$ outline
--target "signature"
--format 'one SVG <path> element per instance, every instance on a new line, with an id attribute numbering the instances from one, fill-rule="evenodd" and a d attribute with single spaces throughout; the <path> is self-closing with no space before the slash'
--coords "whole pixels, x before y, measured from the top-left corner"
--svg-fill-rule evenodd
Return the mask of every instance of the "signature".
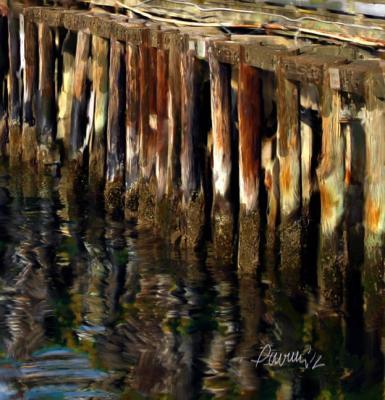
<path id="1" fill-rule="evenodd" d="M 322 360 L 322 356 L 314 351 L 310 346 L 302 351 L 299 350 L 287 352 L 280 352 L 274 349 L 270 344 L 266 344 L 261 350 L 257 359 L 252 359 L 251 362 L 256 364 L 256 366 L 261 365 L 272 367 L 283 367 L 287 365 L 297 365 L 305 369 L 309 369 L 314 370 L 325 366 L 325 364 L 321 362 Z"/>

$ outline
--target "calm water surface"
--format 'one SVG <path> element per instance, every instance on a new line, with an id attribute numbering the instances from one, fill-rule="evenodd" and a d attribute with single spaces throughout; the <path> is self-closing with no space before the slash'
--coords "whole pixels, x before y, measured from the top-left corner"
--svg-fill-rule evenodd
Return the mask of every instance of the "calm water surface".
<path id="1" fill-rule="evenodd" d="M 208 254 L 198 255 L 179 251 L 168 246 L 153 234 L 115 215 L 105 215 L 102 203 L 89 196 L 84 184 L 79 183 L 75 190 L 63 170 L 60 178 L 28 172 L 10 171 L 3 166 L 0 170 L 0 187 L 9 189 L 11 200 L 0 209 L 0 399 L 211 399 L 383 399 L 385 395 L 383 362 L 384 340 L 382 320 L 372 316 L 379 313 L 365 306 L 364 299 L 370 297 L 370 304 L 382 303 L 375 292 L 365 297 L 365 288 L 352 284 L 353 295 L 348 308 L 336 313 L 318 307 L 317 292 L 308 284 L 289 285 L 290 280 L 271 265 L 266 265 L 258 279 L 238 277 L 231 266 L 219 264 Z M 270 345 L 280 352 L 301 351 L 310 346 L 319 355 L 324 366 L 313 370 L 297 364 L 278 366 L 255 366 L 263 345 Z"/>

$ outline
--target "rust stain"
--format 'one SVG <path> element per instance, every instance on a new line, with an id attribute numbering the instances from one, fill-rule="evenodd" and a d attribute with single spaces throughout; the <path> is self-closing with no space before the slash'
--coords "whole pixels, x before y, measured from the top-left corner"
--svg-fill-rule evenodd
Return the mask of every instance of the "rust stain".
<path id="1" fill-rule="evenodd" d="M 368 199 L 366 203 L 366 226 L 370 231 L 375 232 L 376 232 L 379 225 L 380 217 L 380 212 L 381 214 L 380 208 L 372 199 Z"/>
<path id="2" fill-rule="evenodd" d="M 290 163 L 284 162 L 286 163 L 282 163 L 281 168 L 280 178 L 281 186 L 281 190 L 284 192 L 288 192 L 292 184 L 292 178 L 291 167 Z"/>

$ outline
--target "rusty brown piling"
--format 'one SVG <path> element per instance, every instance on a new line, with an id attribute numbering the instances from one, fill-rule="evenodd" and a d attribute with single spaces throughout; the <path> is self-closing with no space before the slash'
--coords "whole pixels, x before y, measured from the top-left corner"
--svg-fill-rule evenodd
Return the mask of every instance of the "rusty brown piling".
<path id="1" fill-rule="evenodd" d="M 76 53 L 74 65 L 73 98 L 71 108 L 71 123 L 69 147 L 67 156 L 78 167 L 82 166 L 83 162 L 83 146 L 86 135 L 87 123 L 87 84 L 88 64 L 90 52 L 91 39 L 90 34 L 82 31 L 77 32 L 77 38 Z"/>
<path id="2" fill-rule="evenodd" d="M 51 164 L 57 161 L 57 154 L 55 154 L 56 117 L 55 81 L 55 45 L 53 32 L 49 26 L 44 23 L 38 23 L 38 30 L 39 56 L 39 81 L 37 101 L 36 122 L 36 128 L 39 147 L 37 156 L 39 165 Z"/>
<path id="3" fill-rule="evenodd" d="M 240 201 L 239 226 L 238 263 L 238 267 L 241 272 L 250 273 L 255 273 L 259 262 L 260 234 L 260 219 L 259 194 L 261 155 L 261 135 L 263 118 L 261 80 L 260 73 L 256 68 L 248 66 L 241 62 L 239 69 L 238 110 L 239 132 L 239 179 Z"/>
<path id="4" fill-rule="evenodd" d="M 279 161 L 280 212 L 280 223 L 281 268 L 286 269 L 293 269 L 293 274 L 298 274 L 300 265 L 301 249 L 301 225 L 300 218 L 301 196 L 301 162 L 300 151 L 301 147 L 299 119 L 299 87 L 298 82 L 291 80 L 286 76 L 283 64 L 280 62 L 277 69 L 277 116 L 278 120 L 277 141 L 277 153 Z"/>
<path id="5" fill-rule="evenodd" d="M 126 93 L 126 71 L 125 46 L 119 41 L 112 39 L 110 46 L 109 97 L 108 111 L 107 134 L 106 177 L 105 198 L 106 208 L 112 210 L 123 207 L 124 185 L 124 177 L 125 145 L 126 141 L 125 138 L 126 124 L 125 119 Z"/>
<path id="6" fill-rule="evenodd" d="M 232 179 L 232 146 L 231 115 L 231 66 L 218 61 L 213 52 L 213 48 L 210 46 L 209 55 L 211 94 L 212 130 L 213 146 L 213 165 L 212 169 L 213 177 L 213 203 L 212 214 L 213 242 L 216 255 L 225 260 L 230 261 L 234 259 L 235 241 L 234 234 L 235 228 L 233 195 L 237 189 L 231 187 Z"/>
<path id="7" fill-rule="evenodd" d="M 126 106 L 126 121 L 127 126 L 126 133 L 126 160 L 125 183 L 126 187 L 125 202 L 125 214 L 127 218 L 136 218 L 138 209 L 139 193 L 140 165 L 139 152 L 140 154 L 139 129 L 139 79 L 140 79 L 138 66 L 139 64 L 139 49 L 137 45 L 128 44 L 126 50 L 127 54 L 126 83 L 127 87 Z"/>
<path id="8" fill-rule="evenodd" d="M 11 163 L 15 164 L 21 159 L 21 128 L 22 106 L 21 90 L 22 88 L 21 63 L 20 48 L 20 20 L 10 9 L 8 16 L 8 50 L 9 64 L 8 87 L 8 130 L 9 152 Z"/>
<path id="9" fill-rule="evenodd" d="M 156 72 L 157 87 L 156 90 L 156 111 L 157 115 L 156 130 L 156 165 L 155 167 L 157 184 L 156 199 L 156 226 L 161 235 L 165 237 L 169 236 L 169 232 L 170 208 L 168 203 L 166 194 L 167 180 L 168 142 L 169 125 L 171 122 L 169 118 L 169 50 L 165 48 L 163 41 L 163 33 L 159 32 L 156 39 L 158 43 L 157 53 Z"/>
<path id="10" fill-rule="evenodd" d="M 96 36 L 92 36 L 92 74 L 93 90 L 95 98 L 94 119 L 93 127 L 90 140 L 89 153 L 89 178 L 90 186 L 99 193 L 103 189 L 106 167 L 106 137 L 108 110 L 109 66 L 109 41 L 103 38 Z"/>
<path id="11" fill-rule="evenodd" d="M 157 91 L 157 83 L 156 79 L 157 71 L 157 49 L 151 45 L 150 39 L 150 31 L 146 29 L 142 33 L 142 43 L 139 49 L 140 96 L 140 151 L 141 173 L 141 180 L 139 194 L 138 219 L 140 223 L 148 224 L 152 225 L 155 220 L 156 184 L 155 170 L 156 164 L 157 123 Z"/>
<path id="12" fill-rule="evenodd" d="M 384 280 L 384 248 L 385 226 L 385 156 L 384 147 L 385 145 L 383 131 L 385 125 L 384 92 L 384 83 L 382 71 L 368 71 L 364 92 L 365 99 L 364 120 L 363 124 L 365 131 L 366 166 L 365 170 L 364 203 L 364 213 L 363 217 L 365 232 L 365 252 L 364 275 L 364 284 L 373 281 L 382 282 L 378 289 L 383 291 Z"/>
<path id="13" fill-rule="evenodd" d="M 36 161 L 37 153 L 36 155 L 38 145 L 37 141 L 35 120 L 37 119 L 35 113 L 36 107 L 36 97 L 38 86 L 38 34 L 36 24 L 29 18 L 24 18 L 24 77 L 23 119 L 22 144 L 22 161 L 29 163 L 35 163 Z"/>
<path id="14" fill-rule="evenodd" d="M 321 228 L 320 247 L 319 284 L 321 292 L 321 298 L 326 306 L 339 306 L 342 301 L 342 278 L 344 262 L 343 254 L 344 244 L 343 239 L 344 201 L 345 190 L 344 185 L 345 172 L 344 167 L 345 155 L 345 140 L 339 118 L 341 110 L 341 95 L 338 90 L 330 88 L 330 68 L 324 72 L 321 109 L 322 123 L 322 139 L 321 162 L 317 172 L 319 185 L 321 205 Z"/>
<path id="15" fill-rule="evenodd" d="M 204 128 L 202 116 L 203 112 L 201 95 L 204 81 L 204 71 L 203 62 L 198 60 L 196 57 L 194 41 L 191 42 L 193 48 L 189 49 L 189 42 L 187 41 L 185 49 L 181 56 L 181 99 L 182 103 L 181 118 L 181 127 L 182 131 L 181 146 L 181 158 L 180 156 L 181 170 L 182 208 L 183 222 L 182 226 L 183 242 L 190 247 L 197 247 L 202 244 L 204 239 L 205 219 L 205 203 L 204 184 L 205 162 L 204 150 L 205 142 L 204 137 L 208 135 L 203 132 Z"/>

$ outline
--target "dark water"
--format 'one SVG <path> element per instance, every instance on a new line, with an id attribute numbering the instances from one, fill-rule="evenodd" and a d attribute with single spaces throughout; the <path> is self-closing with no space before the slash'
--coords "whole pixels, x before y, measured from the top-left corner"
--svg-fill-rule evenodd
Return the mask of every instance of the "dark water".
<path id="1" fill-rule="evenodd" d="M 272 266 L 266 265 L 259 279 L 239 278 L 231 267 L 217 262 L 209 255 L 188 253 L 171 248 L 151 233 L 123 220 L 119 215 L 106 215 L 100 202 L 88 196 L 84 185 L 80 184 L 74 189 L 64 170 L 61 179 L 28 172 L 8 171 L 3 167 L 0 172 L 0 186 L 9 190 L 12 200 L 0 210 L 0 399 L 211 399 L 383 399 L 385 393 L 383 364 L 384 334 L 373 305 L 382 303 L 377 292 L 365 293 L 365 287 L 352 294 L 355 301 L 348 310 L 334 311 L 322 310 L 318 304 L 318 293 L 306 284 L 288 290 L 287 279 Z M 283 352 L 308 350 L 320 357 L 320 363 L 326 365 L 314 369 L 298 364 L 256 367 L 255 362 L 265 344 Z"/>

